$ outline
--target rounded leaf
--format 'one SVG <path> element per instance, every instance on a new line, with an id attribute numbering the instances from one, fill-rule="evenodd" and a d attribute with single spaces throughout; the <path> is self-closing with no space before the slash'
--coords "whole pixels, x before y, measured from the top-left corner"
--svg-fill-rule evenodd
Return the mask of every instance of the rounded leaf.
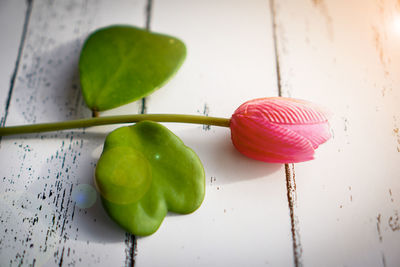
<path id="1" fill-rule="evenodd" d="M 185 214 L 195 211 L 202 203 L 205 193 L 205 176 L 202 164 L 198 156 L 175 135 L 165 127 L 158 123 L 147 121 L 142 121 L 133 126 L 119 128 L 110 133 L 106 139 L 103 152 L 96 168 L 96 183 L 101 194 L 103 206 L 112 219 L 128 231 L 136 235 L 149 235 L 155 232 L 159 227 L 168 211 Z M 115 190 L 122 185 L 121 193 Z M 133 196 L 128 197 L 130 190 Z"/>
<path id="2" fill-rule="evenodd" d="M 79 65 L 80 80 L 83 94 L 85 101 L 89 108 L 95 111 L 101 111 L 117 107 L 139 99 L 149 94 L 163 85 L 181 67 L 186 55 L 186 48 L 183 42 L 173 37 L 154 33 L 131 26 L 111 26 L 96 31 L 89 36 L 84 45 L 80 56 Z"/>

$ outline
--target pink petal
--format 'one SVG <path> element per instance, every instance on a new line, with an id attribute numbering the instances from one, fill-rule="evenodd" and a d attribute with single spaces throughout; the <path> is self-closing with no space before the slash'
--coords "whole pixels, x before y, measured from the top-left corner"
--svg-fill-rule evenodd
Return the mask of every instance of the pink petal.
<path id="1" fill-rule="evenodd" d="M 282 163 L 299 162 L 313 159 L 314 149 L 326 141 L 330 138 L 329 126 L 327 117 L 322 110 L 309 102 L 287 98 L 263 98 L 249 101 L 241 105 L 232 116 L 230 125 L 232 142 L 238 151 L 249 157 L 259 160 L 269 162 L 278 162 Z"/>

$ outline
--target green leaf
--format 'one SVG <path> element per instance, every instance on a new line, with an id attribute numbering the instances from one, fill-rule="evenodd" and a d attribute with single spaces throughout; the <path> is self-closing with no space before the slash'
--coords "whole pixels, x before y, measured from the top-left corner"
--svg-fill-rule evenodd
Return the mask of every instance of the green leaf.
<path id="1" fill-rule="evenodd" d="M 172 77 L 183 63 L 186 55 L 186 48 L 183 42 L 173 37 L 165 35 L 152 33 L 141 29 L 129 26 L 113 26 L 101 29 L 89 36 L 84 45 L 80 56 L 79 67 L 81 85 L 84 98 L 89 108 L 95 111 L 101 111 L 117 107 L 139 99 L 146 96 L 166 83 L 168 79 Z"/>
<path id="2" fill-rule="evenodd" d="M 108 215 L 126 230 L 134 234 L 143 236 L 152 234 L 158 229 L 168 211 L 185 214 L 195 211 L 202 203 L 205 193 L 205 176 L 202 164 L 198 156 L 175 135 L 165 127 L 156 122 L 142 121 L 133 126 L 119 128 L 109 134 L 106 139 L 104 149 L 96 168 L 96 184 L 102 196 L 102 203 Z"/>

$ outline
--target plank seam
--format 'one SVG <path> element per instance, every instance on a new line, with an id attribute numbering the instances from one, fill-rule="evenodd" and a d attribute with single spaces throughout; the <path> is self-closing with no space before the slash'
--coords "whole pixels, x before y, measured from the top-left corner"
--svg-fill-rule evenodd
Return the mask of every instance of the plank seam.
<path id="1" fill-rule="evenodd" d="M 126 236 L 125 240 L 126 248 L 125 250 L 126 256 L 125 266 L 129 267 L 133 267 L 135 265 L 136 249 L 137 241 L 136 237 L 128 232 L 126 232 L 125 236 Z"/>
<path id="2" fill-rule="evenodd" d="M 296 267 L 303 266 L 302 261 L 302 248 L 300 236 L 300 232 L 298 224 L 298 218 L 295 212 L 295 208 L 297 205 L 297 199 L 296 184 L 295 179 L 294 164 L 285 164 L 286 185 L 287 191 L 287 195 L 290 218 L 291 224 L 292 242 L 294 258 L 294 263 Z"/>
<path id="3" fill-rule="evenodd" d="M 31 14 L 33 2 L 33 0 L 27 0 L 26 2 L 27 6 L 25 16 L 22 32 L 16 60 L 14 70 L 11 77 L 10 81 L 10 85 L 7 97 L 4 114 L 4 117 L 2 118 L 0 123 L 1 127 L 4 127 L 8 116 L 12 95 L 15 84 L 15 82 L 17 75 L 24 46 L 25 43 L 28 26 Z M 1 141 L 1 136 L 0 138 L 0 143 Z"/>
<path id="4" fill-rule="evenodd" d="M 152 11 L 153 1 L 151 0 L 147 0 L 146 11 L 146 30 L 150 31 L 151 15 Z"/>
<path id="5" fill-rule="evenodd" d="M 294 164 L 285 164 L 285 169 L 286 185 L 288 204 L 291 226 L 292 242 L 294 262 L 295 267 L 303 266 L 301 257 L 303 249 L 302 248 L 300 236 L 300 232 L 298 224 L 298 218 L 295 212 L 295 208 L 297 205 L 297 197 L 295 177 L 294 168 Z M 282 88 L 281 74 L 280 57 L 278 49 L 277 30 L 276 13 L 276 6 L 274 0 L 269 0 L 271 16 L 272 24 L 273 43 L 275 58 L 275 62 L 277 81 L 278 91 L 278 95 L 281 96 L 283 95 Z"/>
<path id="6" fill-rule="evenodd" d="M 147 0 L 147 2 L 145 10 L 146 18 L 145 27 L 147 31 L 150 31 L 151 17 L 153 2 L 152 0 Z M 143 99 L 142 97 L 141 108 L 140 113 L 143 114 L 147 113 L 147 108 L 146 101 L 147 103 L 145 96 Z"/>
<path id="7" fill-rule="evenodd" d="M 275 61 L 276 73 L 277 77 L 278 95 L 282 96 L 281 76 L 280 67 L 280 59 L 278 51 L 277 38 L 277 33 L 276 14 L 275 4 L 274 0 L 269 0 L 271 13 L 272 25 L 273 43 L 274 49 Z"/>

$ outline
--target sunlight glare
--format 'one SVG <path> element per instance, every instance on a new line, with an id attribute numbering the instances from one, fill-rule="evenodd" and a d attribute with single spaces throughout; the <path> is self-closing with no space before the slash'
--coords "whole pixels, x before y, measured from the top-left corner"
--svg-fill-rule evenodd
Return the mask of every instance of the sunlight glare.
<path id="1" fill-rule="evenodd" d="M 394 29 L 397 34 L 400 34 L 400 14 L 398 17 L 397 15 L 394 19 Z"/>

